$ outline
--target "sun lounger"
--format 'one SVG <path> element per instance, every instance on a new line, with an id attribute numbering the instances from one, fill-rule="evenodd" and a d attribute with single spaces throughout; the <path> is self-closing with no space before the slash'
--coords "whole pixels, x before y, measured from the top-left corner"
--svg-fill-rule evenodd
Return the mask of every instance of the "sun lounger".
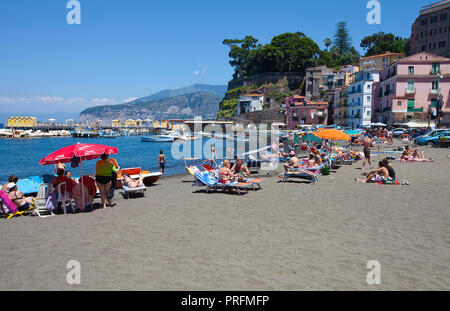
<path id="1" fill-rule="evenodd" d="M 309 181 L 314 183 L 318 182 L 318 178 L 320 175 L 319 171 L 314 172 L 307 170 L 298 168 L 298 169 L 281 174 L 280 177 L 281 177 L 283 182 L 288 182 L 286 181 L 290 178 L 298 178 L 305 179 Z"/>
<path id="2" fill-rule="evenodd" d="M 122 194 L 126 200 L 127 198 L 128 200 L 130 193 L 136 194 L 135 193 L 141 194 L 142 196 L 146 195 L 144 193 L 145 190 L 146 192 L 146 186 L 137 187 L 133 188 L 123 185 L 123 189 Z"/>
<path id="3" fill-rule="evenodd" d="M 201 171 L 194 165 L 190 166 L 186 166 L 186 169 L 190 174 L 195 176 L 195 173 L 200 173 Z"/>
<path id="4" fill-rule="evenodd" d="M 259 187 L 256 189 L 262 189 L 261 185 L 259 184 L 263 181 L 265 180 L 262 179 L 244 179 L 245 184 L 246 183 L 250 183 L 251 184 L 251 188 L 254 190 L 256 190 L 255 186 Z"/>
<path id="5" fill-rule="evenodd" d="M 208 172 L 195 173 L 196 180 L 193 185 L 200 186 L 205 186 L 207 192 L 212 189 L 220 189 L 225 190 L 226 188 L 230 188 L 236 191 L 240 196 L 243 189 L 247 194 L 249 187 L 252 187 L 252 183 L 244 182 L 232 182 L 224 184 L 221 183 L 216 179 Z"/>
<path id="6" fill-rule="evenodd" d="M 202 166 L 207 172 L 211 172 L 216 170 L 208 164 L 203 164 Z"/>

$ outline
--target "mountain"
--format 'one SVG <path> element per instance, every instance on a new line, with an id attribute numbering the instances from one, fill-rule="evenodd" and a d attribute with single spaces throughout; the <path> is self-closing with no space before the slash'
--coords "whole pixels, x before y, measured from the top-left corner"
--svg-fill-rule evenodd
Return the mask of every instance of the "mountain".
<path id="1" fill-rule="evenodd" d="M 133 101 L 131 103 L 149 102 L 171 97 L 174 97 L 191 93 L 202 92 L 211 92 L 216 94 L 217 96 L 224 97 L 227 90 L 228 86 L 224 85 L 214 85 L 198 84 L 193 85 L 177 89 L 171 89 L 163 90 L 152 95 L 140 98 Z"/>
<path id="2" fill-rule="evenodd" d="M 143 120 L 148 119 L 154 120 L 177 119 L 192 119 L 196 116 L 200 116 L 204 119 L 215 119 L 219 108 L 219 103 L 223 98 L 214 92 L 194 92 L 177 96 L 152 100 L 139 99 L 126 104 L 98 106 L 86 109 L 80 113 L 80 121 L 94 121 L 99 119 L 105 122 L 115 119 L 121 120 L 132 119 L 139 119 Z"/>

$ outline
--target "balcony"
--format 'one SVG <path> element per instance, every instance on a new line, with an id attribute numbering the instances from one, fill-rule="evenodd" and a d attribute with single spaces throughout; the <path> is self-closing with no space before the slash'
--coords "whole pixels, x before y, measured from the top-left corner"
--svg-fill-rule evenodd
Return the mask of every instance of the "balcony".
<path id="1" fill-rule="evenodd" d="M 415 95 L 416 93 L 416 88 L 412 89 L 406 89 L 405 93 L 406 97 L 408 95 Z"/>
<path id="2" fill-rule="evenodd" d="M 441 89 L 440 88 L 438 89 L 430 89 L 430 94 L 435 95 L 441 93 Z"/>

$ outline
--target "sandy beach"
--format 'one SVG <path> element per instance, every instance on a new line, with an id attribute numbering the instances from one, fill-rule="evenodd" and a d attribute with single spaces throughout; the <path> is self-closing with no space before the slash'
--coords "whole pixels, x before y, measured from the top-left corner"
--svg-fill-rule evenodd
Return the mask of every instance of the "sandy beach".
<path id="1" fill-rule="evenodd" d="M 360 184 L 354 181 L 355 177 L 361 178 L 361 162 L 340 167 L 329 176 L 321 176 L 317 184 L 306 183 L 300 180 L 282 184 L 276 173 L 265 177 L 262 190 L 251 192 L 240 197 L 234 194 L 197 192 L 199 187 L 192 187 L 193 177 L 189 175 L 170 177 L 147 189 L 145 197 L 126 200 L 116 191 L 115 207 L 86 213 L 63 215 L 42 219 L 35 217 L 20 217 L 9 220 L 0 220 L 1 248 L 0 290 L 289 290 L 450 290 L 450 273 L 448 266 L 450 259 L 450 182 L 450 150 L 424 147 L 425 156 L 434 158 L 435 163 L 402 163 L 394 161 L 398 179 L 408 179 L 409 185 Z M 81 285 L 68 285 L 66 281 L 66 263 L 71 260 L 78 260 L 81 265 Z M 366 281 L 367 270 L 366 265 L 369 260 L 378 260 L 381 265 L 381 285 L 368 285 Z M 374 154 L 374 166 L 378 162 Z"/>

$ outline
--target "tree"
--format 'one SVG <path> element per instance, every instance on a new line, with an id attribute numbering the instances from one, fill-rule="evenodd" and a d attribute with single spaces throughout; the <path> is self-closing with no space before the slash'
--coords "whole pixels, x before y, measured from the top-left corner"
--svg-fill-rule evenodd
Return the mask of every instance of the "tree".
<path id="1" fill-rule="evenodd" d="M 329 48 L 330 45 L 331 47 L 332 41 L 330 38 L 326 38 L 324 41 L 324 44 L 326 47 L 327 52 Z"/>
<path id="2" fill-rule="evenodd" d="M 278 58 L 277 67 L 278 71 L 287 72 L 302 72 L 308 67 L 312 65 L 319 56 L 320 49 L 314 41 L 300 32 L 295 33 L 285 33 L 272 38 L 271 45 L 278 49 Z"/>
<path id="3" fill-rule="evenodd" d="M 387 52 L 400 53 L 407 53 L 409 48 L 409 39 L 404 39 L 401 37 L 397 37 L 390 33 L 379 32 L 369 36 L 363 38 L 360 45 L 365 51 L 365 57 L 376 55 L 383 54 Z"/>
<path id="4" fill-rule="evenodd" d="M 337 24 L 337 28 L 336 33 L 334 39 L 334 46 L 338 49 L 340 54 L 342 54 L 350 52 L 351 48 L 351 44 L 352 40 L 349 34 L 349 32 L 347 28 L 347 22 L 340 22 Z"/>
<path id="5" fill-rule="evenodd" d="M 233 75 L 233 79 L 245 77 L 247 76 L 248 57 L 251 51 L 257 47 L 258 40 L 250 36 L 247 36 L 243 39 L 224 39 L 223 44 L 230 47 L 230 51 L 229 56 L 231 59 L 229 62 L 231 66 L 235 68 L 235 71 Z"/>

